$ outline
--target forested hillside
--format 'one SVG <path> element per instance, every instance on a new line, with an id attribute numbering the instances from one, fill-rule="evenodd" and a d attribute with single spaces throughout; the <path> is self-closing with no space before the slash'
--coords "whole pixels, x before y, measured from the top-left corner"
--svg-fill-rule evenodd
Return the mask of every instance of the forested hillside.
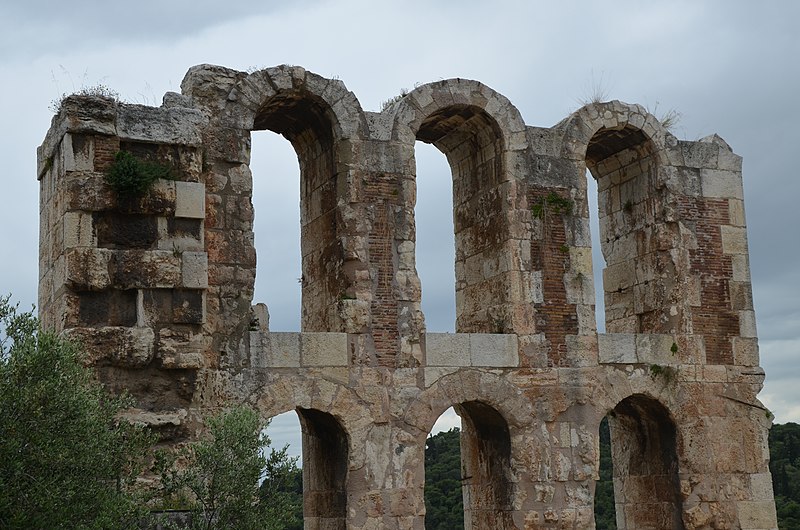
<path id="1" fill-rule="evenodd" d="M 455 428 L 428 438 L 425 458 L 426 474 L 425 500 L 427 509 L 426 530 L 463 529 L 463 509 L 460 476 L 460 458 L 459 429 Z M 784 530 L 800 530 L 800 425 L 794 423 L 774 424 L 770 432 L 769 439 L 771 460 L 770 465 L 778 515 L 779 529 Z M 597 530 L 616 530 L 611 465 L 610 441 L 608 422 L 603 420 L 600 431 L 600 480 L 597 484 L 595 511 Z"/>

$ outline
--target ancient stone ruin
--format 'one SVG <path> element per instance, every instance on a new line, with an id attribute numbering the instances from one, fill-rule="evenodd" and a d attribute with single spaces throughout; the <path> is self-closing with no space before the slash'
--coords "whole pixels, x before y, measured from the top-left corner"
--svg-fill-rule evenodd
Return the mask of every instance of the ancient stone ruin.
<path id="1" fill-rule="evenodd" d="M 527 126 L 509 100 L 477 81 L 454 79 L 422 85 L 378 112 L 366 112 L 342 83 L 287 65 L 249 73 L 204 64 L 189 70 L 178 93 L 168 93 L 158 109 L 87 96 L 67 97 L 37 154 L 41 188 L 40 314 L 45 325 L 84 342 L 103 381 L 113 390 L 130 390 L 139 405 L 130 415 L 155 427 L 168 444 L 197 438 L 206 413 L 241 401 L 256 407 L 265 418 L 296 409 L 302 425 L 305 526 L 314 529 L 423 529 L 424 442 L 436 419 L 452 405 L 462 417 L 462 461 L 466 527 L 477 529 L 593 528 L 593 496 L 598 470 L 598 427 L 607 415 L 611 426 L 617 520 L 620 529 L 776 529 L 766 436 L 772 417 L 756 398 L 765 377 L 759 361 L 748 261 L 740 159 L 716 134 L 698 141 L 678 140 L 641 106 L 614 102 L 588 104 L 551 128 Z M 267 129 L 285 136 L 296 150 L 300 167 L 302 246 L 302 333 L 269 332 L 265 306 L 253 306 L 255 269 L 250 132 Z M 452 168 L 456 256 L 457 333 L 427 333 L 415 260 L 415 141 L 435 144 Z M 177 180 L 160 180 L 142 198 L 126 198 L 112 192 L 103 176 L 120 150 L 171 166 Z M 586 168 L 598 182 L 606 333 L 597 333 L 588 210 Z"/>

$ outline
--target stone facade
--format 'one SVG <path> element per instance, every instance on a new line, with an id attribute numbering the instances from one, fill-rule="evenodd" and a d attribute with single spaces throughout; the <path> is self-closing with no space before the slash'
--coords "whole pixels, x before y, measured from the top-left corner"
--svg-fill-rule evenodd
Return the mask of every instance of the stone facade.
<path id="1" fill-rule="evenodd" d="M 693 142 L 678 140 L 640 106 L 613 102 L 586 105 L 552 128 L 526 126 L 509 100 L 477 81 L 454 79 L 422 85 L 378 113 L 364 111 L 343 83 L 286 65 L 249 73 L 203 64 L 188 70 L 180 94 L 168 93 L 158 109 L 80 96 L 66 98 L 37 155 L 41 191 L 40 314 L 46 326 L 82 341 L 102 379 L 111 389 L 130 391 L 139 405 L 130 415 L 151 424 L 169 444 L 197 438 L 205 413 L 242 401 L 256 407 L 265 418 L 294 409 L 302 422 L 306 528 L 423 529 L 424 442 L 436 419 L 452 405 L 461 416 L 463 485 L 467 528 L 593 528 L 593 493 L 598 471 L 598 428 L 607 415 L 611 425 L 618 526 L 622 529 L 776 529 L 766 438 L 771 416 L 755 397 L 762 386 L 751 291 L 740 159 L 718 135 Z M 255 271 L 250 132 L 265 129 L 284 135 L 296 149 L 301 169 L 302 333 L 269 333 L 267 308 L 252 305 Z M 452 167 L 456 254 L 457 334 L 426 334 L 415 262 L 415 141 L 435 144 Z M 143 199 L 120 199 L 103 178 L 119 149 L 173 166 L 176 181 L 159 181 Z M 586 169 L 598 180 L 607 333 L 596 332 Z"/>

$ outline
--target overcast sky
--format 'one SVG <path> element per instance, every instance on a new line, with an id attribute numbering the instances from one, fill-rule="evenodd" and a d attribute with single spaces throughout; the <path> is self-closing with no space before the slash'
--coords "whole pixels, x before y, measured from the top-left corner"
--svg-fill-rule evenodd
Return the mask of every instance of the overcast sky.
<path id="1" fill-rule="evenodd" d="M 2 181 L 0 289 L 27 308 L 36 302 L 38 250 L 38 192 L 35 151 L 49 127 L 51 102 L 82 87 L 103 84 L 118 92 L 124 101 L 158 105 L 165 91 L 177 91 L 188 67 L 206 62 L 243 70 L 286 64 L 298 65 L 327 77 L 338 77 L 356 94 L 365 110 L 379 110 L 381 102 L 418 83 L 454 77 L 477 79 L 511 99 L 528 125 L 553 126 L 601 88 L 612 99 L 644 104 L 658 115 L 675 108 L 683 117 L 674 132 L 680 138 L 692 140 L 717 132 L 744 158 L 744 181 L 753 284 L 763 366 L 768 378 L 760 397 L 780 422 L 800 421 L 800 242 L 798 231 L 800 180 L 794 167 L 800 91 L 800 1 L 753 2 L 744 0 L 692 1 L 539 2 L 533 1 L 380 1 L 372 0 L 266 2 L 261 0 L 231 2 L 143 0 L 127 3 L 74 0 L 69 2 L 1 0 L 0 7 L 0 98 Z M 289 142 L 269 132 L 254 134 L 253 163 L 259 272 L 256 300 L 269 303 L 273 330 L 299 330 L 298 167 Z M 423 283 L 423 303 L 430 331 L 449 331 L 453 326 L 452 219 L 444 197 L 450 196 L 450 173 L 443 156 L 429 146 L 417 147 L 419 265 Z"/>

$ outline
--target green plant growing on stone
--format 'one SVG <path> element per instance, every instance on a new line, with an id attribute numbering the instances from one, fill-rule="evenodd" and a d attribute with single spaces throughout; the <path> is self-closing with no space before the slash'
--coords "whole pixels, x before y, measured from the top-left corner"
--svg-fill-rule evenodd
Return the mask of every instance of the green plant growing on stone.
<path id="1" fill-rule="evenodd" d="M 554 192 L 550 192 L 547 196 L 540 199 L 531 207 L 531 211 L 534 218 L 543 219 L 550 213 L 558 215 L 568 215 L 572 213 L 573 204 L 571 200 L 562 197 Z"/>
<path id="2" fill-rule="evenodd" d="M 676 342 L 673 342 L 673 343 L 670 349 L 672 355 L 676 355 L 678 351 L 678 346 Z"/>
<path id="3" fill-rule="evenodd" d="M 651 364 L 649 368 L 650 376 L 653 380 L 658 378 L 662 378 L 666 384 L 670 384 L 676 380 L 677 374 L 675 368 L 668 366 L 664 366 L 657 364 Z"/>
<path id="4" fill-rule="evenodd" d="M 140 197 L 147 193 L 155 181 L 159 179 L 172 179 L 172 172 L 170 166 L 150 161 L 140 160 L 128 151 L 118 151 L 115 156 L 114 161 L 105 174 L 106 181 L 120 198 L 133 198 Z"/>

